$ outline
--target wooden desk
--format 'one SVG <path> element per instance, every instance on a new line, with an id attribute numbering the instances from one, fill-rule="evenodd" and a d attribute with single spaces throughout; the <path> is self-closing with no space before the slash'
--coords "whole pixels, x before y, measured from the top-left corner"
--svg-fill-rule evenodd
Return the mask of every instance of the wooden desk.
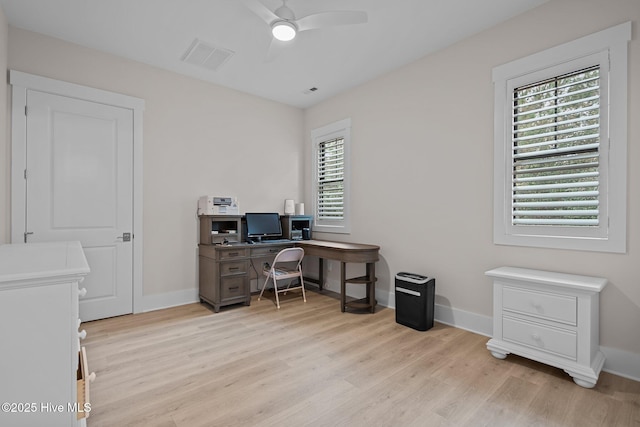
<path id="1" fill-rule="evenodd" d="M 347 307 L 357 309 L 368 309 L 372 314 L 375 310 L 375 307 L 377 303 L 375 299 L 375 284 L 377 279 L 375 275 L 375 264 L 379 258 L 379 246 L 374 245 L 316 240 L 305 240 L 301 241 L 296 241 L 295 245 L 304 249 L 305 255 L 316 256 L 319 258 L 319 278 L 317 282 L 322 291 L 324 283 L 324 259 L 329 259 L 341 261 L 341 311 L 344 312 Z M 346 283 L 360 283 L 366 285 L 366 297 L 360 300 L 346 301 Z M 346 262 L 355 263 L 366 263 L 366 272 L 364 276 L 352 278 L 346 278 Z M 305 280 L 316 282 L 315 280 L 305 278 Z"/>

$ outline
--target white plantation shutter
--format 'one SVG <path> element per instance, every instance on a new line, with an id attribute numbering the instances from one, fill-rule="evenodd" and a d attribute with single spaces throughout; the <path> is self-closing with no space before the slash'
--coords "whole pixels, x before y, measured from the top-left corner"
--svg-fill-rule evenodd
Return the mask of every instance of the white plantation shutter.
<path id="1" fill-rule="evenodd" d="M 512 144 L 513 152 L 512 225 L 530 225 L 591 227 L 600 225 L 599 207 L 600 183 L 599 177 L 600 141 L 600 66 L 596 66 L 513 89 L 513 121 Z"/>
<path id="2" fill-rule="evenodd" d="M 316 203 L 318 220 L 342 220 L 344 217 L 344 187 L 345 159 L 344 138 L 338 138 L 319 143 L 317 151 L 317 199 Z"/>
<path id="3" fill-rule="evenodd" d="M 628 46 L 632 33 L 631 21 L 493 67 L 492 74 L 494 89 L 494 195 L 493 242 L 499 244 L 546 248 L 614 252 L 626 252 L 627 194 Z"/>
<path id="4" fill-rule="evenodd" d="M 331 123 L 311 131 L 311 140 L 313 147 L 313 164 L 312 195 L 314 219 L 313 230 L 317 232 L 324 232 L 345 234 L 350 233 L 349 194 L 351 127 L 351 120 L 349 118 Z"/>

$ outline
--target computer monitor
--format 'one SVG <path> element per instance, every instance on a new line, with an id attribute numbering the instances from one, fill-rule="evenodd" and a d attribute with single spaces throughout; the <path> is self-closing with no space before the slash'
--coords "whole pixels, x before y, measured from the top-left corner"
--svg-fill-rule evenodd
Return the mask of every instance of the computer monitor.
<path id="1" fill-rule="evenodd" d="M 247 238 L 256 238 L 260 241 L 262 237 L 282 237 L 282 228 L 279 215 L 278 213 L 246 213 L 245 217 L 247 229 Z"/>

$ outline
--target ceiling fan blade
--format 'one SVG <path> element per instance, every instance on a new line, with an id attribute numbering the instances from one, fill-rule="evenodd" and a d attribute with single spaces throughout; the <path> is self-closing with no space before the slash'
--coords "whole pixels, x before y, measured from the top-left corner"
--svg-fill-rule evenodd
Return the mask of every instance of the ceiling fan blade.
<path id="1" fill-rule="evenodd" d="M 280 19 L 274 12 L 270 10 L 258 0 L 243 0 L 244 5 L 257 15 L 268 24 L 271 24 L 274 20 L 278 20 Z"/>
<path id="2" fill-rule="evenodd" d="M 333 26 L 346 25 L 365 23 L 368 21 L 368 16 L 366 12 L 362 11 L 332 11 L 328 12 L 324 12 L 308 15 L 295 21 L 299 31 L 302 31 L 327 27 Z"/>

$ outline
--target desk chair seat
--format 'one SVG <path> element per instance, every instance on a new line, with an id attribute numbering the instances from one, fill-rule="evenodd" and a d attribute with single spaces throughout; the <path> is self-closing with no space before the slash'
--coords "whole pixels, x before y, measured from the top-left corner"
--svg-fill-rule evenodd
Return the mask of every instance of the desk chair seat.
<path id="1" fill-rule="evenodd" d="M 273 280 L 277 308 L 280 310 L 279 293 L 285 293 L 290 290 L 301 289 L 304 302 L 306 302 L 306 298 L 302 273 L 301 264 L 305 251 L 301 248 L 287 248 L 279 252 L 276 256 L 270 268 L 262 270 L 266 277 L 260 294 L 257 300 L 261 299 L 269 279 Z M 278 289 L 277 282 L 286 279 L 293 279 L 299 277 L 299 285 L 291 287 L 293 280 L 290 280 L 286 288 Z"/>

